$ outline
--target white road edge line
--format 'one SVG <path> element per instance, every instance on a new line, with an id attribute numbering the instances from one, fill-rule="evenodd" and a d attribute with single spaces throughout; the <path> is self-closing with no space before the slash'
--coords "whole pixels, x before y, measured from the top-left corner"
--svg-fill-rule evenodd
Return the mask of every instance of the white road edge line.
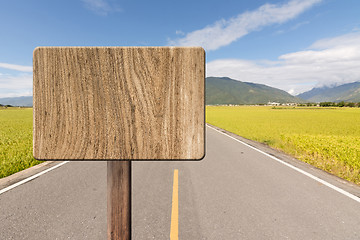
<path id="1" fill-rule="evenodd" d="M 239 142 L 248 147 L 265 155 L 280 163 L 281 163 L 288 167 L 292 168 L 292 169 L 309 177 L 316 181 L 317 181 L 330 188 L 354 200 L 360 203 L 360 198 L 346 191 L 327 182 L 307 172 L 296 167 L 277 158 L 252 146 L 240 140 L 233 137 L 214 128 L 208 125 L 205 125 L 210 128 Z"/>
<path id="2" fill-rule="evenodd" d="M 59 167 L 69 162 L 70 161 L 65 161 L 58 164 L 56 165 L 43 171 L 31 176 L 16 183 L 5 188 L 0 190 L 0 195 L 18 186 L 34 179 L 42 175 Z"/>

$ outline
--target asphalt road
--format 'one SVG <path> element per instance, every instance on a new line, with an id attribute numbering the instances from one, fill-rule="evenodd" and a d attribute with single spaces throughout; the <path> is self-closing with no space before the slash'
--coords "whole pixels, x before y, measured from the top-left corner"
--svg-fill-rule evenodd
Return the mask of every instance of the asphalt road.
<path id="1" fill-rule="evenodd" d="M 201 162 L 132 162 L 132 239 L 169 239 L 170 231 L 174 169 L 178 169 L 179 177 L 179 239 L 360 239 L 360 203 L 289 167 L 210 128 L 207 128 L 206 156 Z M 106 162 L 70 162 L 35 179 L 0 195 L 0 239 L 106 239 Z M 277 154 L 281 159 L 352 193 L 359 194 L 359 188 L 273 151 L 257 145 L 272 154 Z"/>

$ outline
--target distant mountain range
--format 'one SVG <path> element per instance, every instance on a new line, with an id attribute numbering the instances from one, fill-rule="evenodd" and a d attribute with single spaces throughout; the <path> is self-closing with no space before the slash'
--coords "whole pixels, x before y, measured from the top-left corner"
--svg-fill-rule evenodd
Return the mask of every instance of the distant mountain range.
<path id="1" fill-rule="evenodd" d="M 31 96 L 25 96 L 21 97 L 16 97 L 0 98 L 0 104 L 4 105 L 21 106 L 31 107 L 33 104 L 33 97 Z"/>
<path id="2" fill-rule="evenodd" d="M 264 85 L 239 81 L 224 77 L 220 78 L 216 77 L 208 77 L 206 80 L 206 104 L 210 105 L 233 104 L 264 104 L 269 102 L 290 103 L 297 103 L 304 102 L 304 100 L 295 97 L 284 91 Z M 33 100 L 32 96 L 27 97 L 0 98 L 0 104 L 4 105 L 21 106 L 32 106 Z"/>
<path id="3" fill-rule="evenodd" d="M 306 100 L 310 102 L 338 102 L 342 101 L 347 102 L 360 102 L 360 82 L 355 82 L 332 87 L 328 87 L 314 88 L 311 90 L 298 95 L 296 96 L 298 97 Z"/>
<path id="4" fill-rule="evenodd" d="M 282 90 L 270 87 L 265 85 L 239 81 L 226 77 L 206 77 L 206 105 L 239 104 L 265 104 L 269 102 L 288 103 L 321 102 L 338 102 L 342 101 L 349 102 L 360 102 L 360 82 L 349 83 L 334 87 L 328 87 L 314 88 L 311 90 L 296 96 L 293 96 Z M 31 107 L 33 104 L 33 96 L 25 96 L 23 97 L 0 98 L 0 104 L 4 105 L 21 106 Z"/>
<path id="5" fill-rule="evenodd" d="M 243 82 L 226 77 L 206 77 L 206 104 L 209 105 L 236 104 L 265 104 L 269 102 L 288 103 L 300 103 L 305 102 L 304 100 L 293 96 L 286 92 L 282 90 L 275 88 L 270 87 L 262 84 L 258 84 L 246 82 Z"/>

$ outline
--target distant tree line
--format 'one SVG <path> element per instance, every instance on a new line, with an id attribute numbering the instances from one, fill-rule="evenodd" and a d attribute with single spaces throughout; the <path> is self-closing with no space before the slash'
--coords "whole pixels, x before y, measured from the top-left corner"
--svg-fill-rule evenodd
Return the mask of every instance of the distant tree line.
<path id="1" fill-rule="evenodd" d="M 352 102 L 346 102 L 342 101 L 337 103 L 335 102 L 322 102 L 318 105 L 321 107 L 360 107 L 360 102 L 356 103 Z"/>
<path id="2" fill-rule="evenodd" d="M 346 102 L 343 101 L 339 102 L 329 102 L 311 103 L 306 103 L 296 105 L 298 106 L 312 106 L 329 107 L 359 107 L 360 109 L 360 102 L 356 103 L 352 102 Z"/>

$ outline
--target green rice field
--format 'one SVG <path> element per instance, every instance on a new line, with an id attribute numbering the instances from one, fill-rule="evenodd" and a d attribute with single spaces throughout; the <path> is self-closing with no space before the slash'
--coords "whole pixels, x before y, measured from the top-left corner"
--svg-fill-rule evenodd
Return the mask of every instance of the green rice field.
<path id="1" fill-rule="evenodd" d="M 206 122 L 224 129 L 246 138 L 264 143 L 272 147 L 283 151 L 303 161 L 343 178 L 360 185 L 360 108 L 332 108 L 310 107 L 280 107 L 256 106 L 206 106 Z"/>
<path id="2" fill-rule="evenodd" d="M 206 122 L 237 134 L 243 137 L 264 143 L 272 147 L 283 151 L 303 161 L 360 185 L 360 108 L 348 108 L 286 107 L 246 106 L 206 106 Z M 35 160 L 32 156 L 32 108 L 0 108 L 0 179 L 14 173 L 35 165 L 42 162 Z"/>
<path id="3" fill-rule="evenodd" d="M 42 162 L 35 160 L 32 156 L 32 108 L 0 108 L 0 178 L 8 176 L 14 173 L 35 165 Z"/>

